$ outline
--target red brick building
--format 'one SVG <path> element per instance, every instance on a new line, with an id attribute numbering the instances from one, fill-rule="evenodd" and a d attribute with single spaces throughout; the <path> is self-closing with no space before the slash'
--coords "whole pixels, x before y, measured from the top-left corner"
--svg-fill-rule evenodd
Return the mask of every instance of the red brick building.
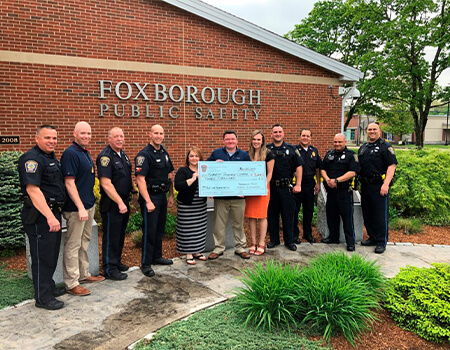
<path id="1" fill-rule="evenodd" d="M 148 132 L 151 124 L 160 123 L 166 130 L 165 144 L 177 167 L 181 165 L 187 147 L 197 145 L 208 155 L 213 148 L 222 146 L 222 132 L 227 129 L 234 129 L 239 134 L 239 146 L 246 150 L 251 130 L 262 129 L 269 137 L 271 125 L 278 122 L 284 125 L 287 142 L 298 143 L 298 128 L 309 127 L 313 130 L 315 144 L 322 152 L 332 144 L 332 136 L 340 130 L 342 100 L 332 98 L 344 82 L 357 82 L 361 76 L 359 71 L 307 49 L 271 32 L 197 0 L 82 0 L 53 1 L 41 0 L 3 0 L 0 6 L 1 27 L 0 32 L 0 135 L 4 144 L 8 136 L 20 136 L 20 145 L 0 144 L 0 151 L 16 149 L 25 151 L 33 145 L 36 127 L 47 122 L 56 126 L 59 132 L 58 157 L 71 141 L 73 128 L 77 121 L 85 120 L 91 124 L 93 133 L 91 149 L 94 156 L 105 146 L 108 128 L 118 125 L 124 129 L 126 140 L 125 150 L 132 158 L 148 141 Z"/>

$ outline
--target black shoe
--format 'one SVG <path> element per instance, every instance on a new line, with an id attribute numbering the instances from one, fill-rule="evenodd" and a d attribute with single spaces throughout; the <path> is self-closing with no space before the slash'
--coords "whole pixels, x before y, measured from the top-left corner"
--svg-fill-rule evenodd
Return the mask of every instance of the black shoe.
<path id="1" fill-rule="evenodd" d="M 156 259 L 155 259 L 153 263 L 155 265 L 172 265 L 173 263 L 173 261 L 168 259 L 160 258 Z"/>
<path id="2" fill-rule="evenodd" d="M 329 244 L 338 244 L 340 243 L 339 240 L 334 240 L 329 237 L 324 238 L 322 239 L 322 243 Z"/>
<path id="3" fill-rule="evenodd" d="M 280 243 L 269 242 L 267 245 L 268 250 L 269 249 L 274 248 L 280 244 Z"/>
<path id="4" fill-rule="evenodd" d="M 120 272 L 124 272 L 128 270 L 129 268 L 129 266 L 125 264 L 121 263 L 117 264 L 118 269 Z"/>
<path id="5" fill-rule="evenodd" d="M 286 245 L 285 246 L 286 248 L 292 251 L 296 251 L 297 250 L 297 246 L 293 243 L 292 244 Z"/>
<path id="6" fill-rule="evenodd" d="M 295 239 L 294 237 L 293 243 L 296 244 L 301 244 L 301 242 L 300 238 L 296 237 Z"/>
<path id="7" fill-rule="evenodd" d="M 155 276 L 155 272 L 154 271 L 151 267 L 152 266 L 147 265 L 143 265 L 141 268 L 142 273 L 146 276 L 148 277 L 152 277 Z"/>
<path id="8" fill-rule="evenodd" d="M 310 235 L 302 237 L 307 241 L 312 244 L 312 243 L 316 243 L 316 240 Z"/>
<path id="9" fill-rule="evenodd" d="M 37 302 L 36 301 L 35 306 L 39 308 L 43 308 L 49 310 L 55 310 L 63 308 L 64 304 L 64 302 L 54 299 L 44 304 L 42 303 Z"/>
<path id="10" fill-rule="evenodd" d="M 355 251 L 355 245 L 347 245 L 347 251 Z"/>
<path id="11" fill-rule="evenodd" d="M 66 293 L 66 289 L 63 287 L 61 288 L 55 288 L 53 292 L 53 296 L 56 297 L 58 297 L 64 295 Z"/>
<path id="12" fill-rule="evenodd" d="M 107 279 L 119 281 L 120 280 L 124 280 L 129 276 L 125 273 L 123 273 L 119 271 L 114 271 L 108 274 L 105 273 L 104 276 Z"/>
<path id="13" fill-rule="evenodd" d="M 385 249 L 386 249 L 384 245 L 377 245 L 374 251 L 375 253 L 380 254 L 384 253 Z"/>
<path id="14" fill-rule="evenodd" d="M 373 246 L 377 245 L 375 240 L 372 240 L 370 237 L 369 239 L 362 241 L 361 244 L 363 246 Z"/>

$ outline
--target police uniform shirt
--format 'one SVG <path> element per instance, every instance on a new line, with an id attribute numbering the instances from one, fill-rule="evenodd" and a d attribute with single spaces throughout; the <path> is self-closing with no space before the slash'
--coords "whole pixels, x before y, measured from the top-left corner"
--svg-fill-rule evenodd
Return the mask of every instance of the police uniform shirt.
<path id="1" fill-rule="evenodd" d="M 381 175 L 386 173 L 387 169 L 390 165 L 398 163 L 392 145 L 381 138 L 372 143 L 368 142 L 364 143 L 360 148 L 358 152 L 358 156 L 361 168 L 360 176 L 364 177 L 372 177 L 376 175 Z"/>
<path id="2" fill-rule="evenodd" d="M 26 191 L 26 185 L 30 184 L 38 186 L 47 200 L 51 198 L 55 199 L 58 202 L 64 202 L 66 196 L 65 188 L 60 163 L 56 158 L 54 152 L 48 154 L 44 152 L 37 146 L 35 146 L 19 158 L 18 167 L 21 188 L 24 195 L 29 195 Z"/>
<path id="3" fill-rule="evenodd" d="M 168 174 L 174 170 L 172 163 L 168 154 L 162 145 L 158 151 L 149 143 L 144 149 L 139 152 L 135 159 L 135 175 L 145 176 L 147 186 L 154 184 L 156 185 L 167 184 L 168 180 Z"/>
<path id="4" fill-rule="evenodd" d="M 358 158 L 354 152 L 345 147 L 345 148 L 342 152 L 338 152 L 335 150 L 328 151 L 325 156 L 322 162 L 321 169 L 325 170 L 329 178 L 335 179 L 345 174 L 346 172 L 351 171 L 358 173 L 360 169 Z"/>
<path id="5" fill-rule="evenodd" d="M 89 209 L 93 207 L 95 203 L 95 197 L 93 191 L 95 183 L 95 171 L 94 162 L 87 150 L 83 148 L 74 141 L 64 152 L 61 158 L 61 164 L 64 178 L 68 177 L 70 178 L 74 178 L 78 193 L 85 209 Z M 66 203 L 64 206 L 63 211 L 78 211 L 78 209 L 69 196 Z"/>
<path id="6" fill-rule="evenodd" d="M 108 145 L 99 155 L 96 160 L 98 174 L 98 178 L 104 177 L 110 179 L 118 194 L 123 198 L 128 196 L 132 190 L 131 167 L 131 163 L 128 157 L 123 151 L 119 150 L 119 153 L 116 152 Z M 103 197 L 107 195 L 101 186 L 101 193 Z"/>
<path id="7" fill-rule="evenodd" d="M 272 178 L 272 182 L 276 180 L 286 179 L 287 178 L 292 179 L 296 171 L 297 167 L 304 165 L 304 160 L 294 151 L 296 151 L 295 147 L 285 142 L 283 142 L 281 146 L 276 146 L 272 143 L 268 144 L 267 147 L 272 153 L 275 159 L 275 163 Z"/>
<path id="8" fill-rule="evenodd" d="M 306 150 L 305 150 L 301 144 L 296 146 L 301 156 L 305 164 L 304 163 L 303 169 L 302 182 L 311 182 L 316 174 L 316 169 L 320 169 L 321 161 L 318 150 L 313 146 L 309 145 Z"/>

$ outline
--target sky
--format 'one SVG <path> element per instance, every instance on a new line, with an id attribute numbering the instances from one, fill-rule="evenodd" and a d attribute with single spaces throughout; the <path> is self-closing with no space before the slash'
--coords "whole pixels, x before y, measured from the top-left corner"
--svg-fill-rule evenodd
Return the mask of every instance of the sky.
<path id="1" fill-rule="evenodd" d="M 284 35 L 289 31 L 294 29 L 295 25 L 299 23 L 302 19 L 307 17 L 309 13 L 313 8 L 314 4 L 318 0 L 201 0 L 207 3 L 273 32 L 280 35 Z M 437 83 L 444 87 L 450 85 L 450 68 L 447 68 L 441 76 Z M 431 59 L 433 54 L 433 50 L 428 50 L 427 53 L 428 58 Z"/>

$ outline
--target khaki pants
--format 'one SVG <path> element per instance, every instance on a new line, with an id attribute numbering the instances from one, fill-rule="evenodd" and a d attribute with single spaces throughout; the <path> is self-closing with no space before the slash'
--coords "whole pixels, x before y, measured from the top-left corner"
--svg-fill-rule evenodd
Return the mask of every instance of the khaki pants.
<path id="1" fill-rule="evenodd" d="M 95 204 L 93 207 L 87 210 L 88 214 L 88 221 L 80 221 L 78 215 L 78 211 L 70 212 L 63 212 L 63 216 L 67 223 L 67 231 L 63 233 L 64 241 L 63 270 L 63 276 L 66 289 L 71 289 L 79 285 L 79 280 L 82 280 L 90 276 L 89 267 L 89 262 L 87 252 L 91 237 L 92 231 L 92 226 L 95 210 Z"/>
<path id="2" fill-rule="evenodd" d="M 246 245 L 246 238 L 243 225 L 245 208 L 245 199 L 226 199 L 214 198 L 215 221 L 214 234 L 213 233 L 215 246 L 214 253 L 221 254 L 225 249 L 226 226 L 230 214 L 231 215 L 232 227 L 234 236 L 235 244 L 234 248 L 236 253 L 241 253 L 245 251 Z"/>

